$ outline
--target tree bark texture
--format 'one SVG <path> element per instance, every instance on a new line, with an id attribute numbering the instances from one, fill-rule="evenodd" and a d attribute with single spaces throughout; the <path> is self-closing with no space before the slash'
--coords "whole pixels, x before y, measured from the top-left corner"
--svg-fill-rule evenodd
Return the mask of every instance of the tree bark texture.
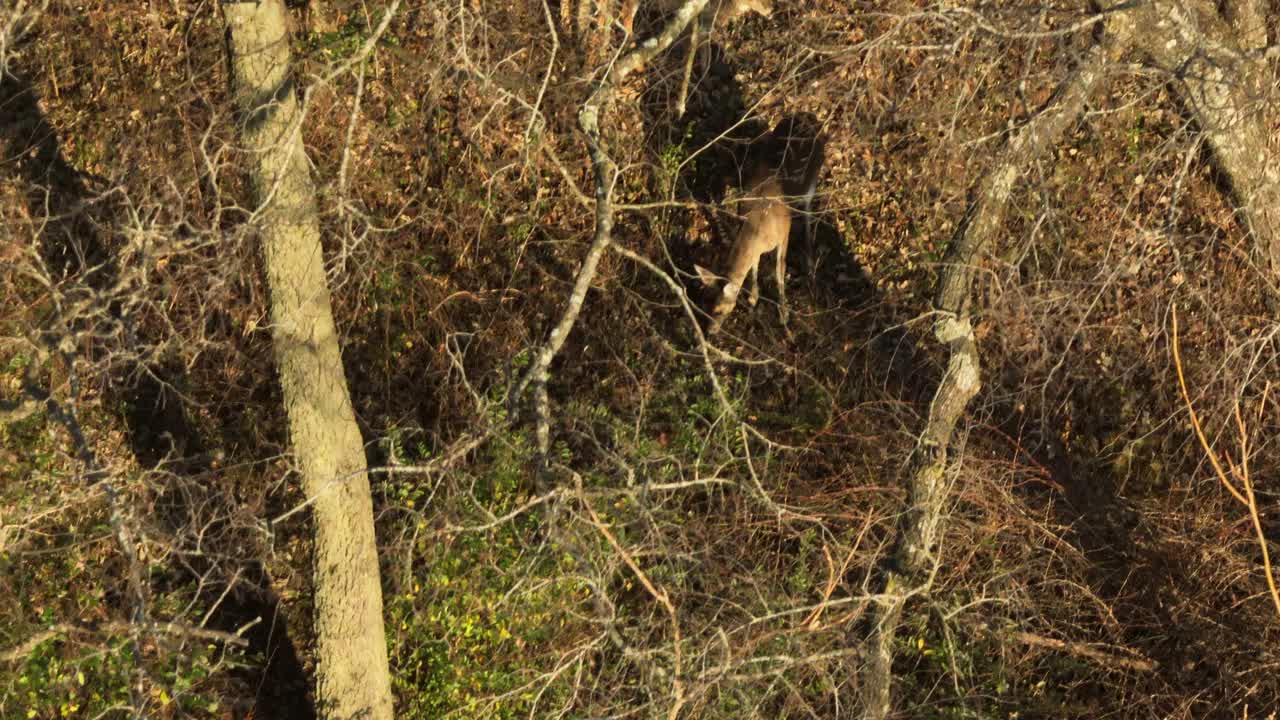
<path id="1" fill-rule="evenodd" d="M 1263 49 L 1268 43 L 1268 0 L 1227 0 L 1223 3 L 1226 17 L 1234 29 L 1240 45 L 1247 50 Z"/>
<path id="2" fill-rule="evenodd" d="M 949 349 L 949 365 L 934 395 L 926 422 L 908 467 L 909 506 L 902 519 L 890 569 L 885 573 L 883 600 L 873 617 L 867 670 L 863 677 L 864 717 L 879 720 L 891 715 L 893 643 L 904 607 L 910 598 L 927 591 L 935 561 L 935 547 L 946 517 L 948 448 L 961 417 L 981 386 L 980 360 L 969 317 L 968 304 L 975 265 L 997 239 L 1015 183 L 1030 165 L 1046 155 L 1077 120 L 1089 98 L 1103 82 L 1114 46 L 1097 44 L 1060 87 L 1046 107 L 1011 135 L 998 163 L 981 182 L 945 257 L 935 304 L 940 314 L 934 326 L 935 338 Z"/>
<path id="3" fill-rule="evenodd" d="M 1125 27 L 1141 49 L 1175 77 L 1180 98 L 1206 136 L 1217 165 L 1230 182 L 1243 222 L 1274 281 L 1280 280 L 1280 155 L 1268 132 L 1276 118 L 1276 91 L 1272 74 L 1262 53 L 1255 52 L 1259 37 L 1265 45 L 1266 32 L 1257 3 L 1236 0 L 1233 23 L 1224 20 L 1210 0 L 1154 0 L 1128 12 L 1118 12 L 1113 23 Z"/>
<path id="4" fill-rule="evenodd" d="M 284 1 L 224 2 L 236 103 L 242 114 L 243 138 L 259 207 L 256 213 L 269 289 L 274 351 L 288 416 L 290 438 L 306 494 L 312 504 L 314 528 L 314 578 L 317 661 L 316 693 L 319 715 L 325 718 L 391 719 L 393 710 L 383 619 L 379 566 L 363 440 L 355 420 L 343 368 L 324 267 L 314 186 L 300 135 L 302 116 L 292 81 Z"/>

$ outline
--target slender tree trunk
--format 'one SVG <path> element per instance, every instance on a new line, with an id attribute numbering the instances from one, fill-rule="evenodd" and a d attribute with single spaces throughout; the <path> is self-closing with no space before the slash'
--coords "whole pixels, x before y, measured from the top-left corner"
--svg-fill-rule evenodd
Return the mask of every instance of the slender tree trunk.
<path id="1" fill-rule="evenodd" d="M 1135 42 L 1161 66 L 1174 75 L 1181 100 L 1205 134 L 1218 167 L 1229 180 L 1245 227 L 1251 234 L 1258 254 L 1269 268 L 1273 282 L 1280 280 L 1280 155 L 1268 132 L 1276 118 L 1276 91 L 1268 63 L 1260 52 L 1248 52 L 1267 40 L 1260 2 L 1237 0 L 1231 4 L 1233 23 L 1224 20 L 1211 0 L 1158 0 L 1140 5 L 1135 11 L 1117 13 L 1114 25 L 1128 25 Z"/>
<path id="2" fill-rule="evenodd" d="M 355 420 L 345 379 L 323 262 L 315 192 L 300 134 L 302 118 L 292 81 L 283 0 L 239 2 L 224 0 L 236 101 L 242 114 L 244 147 L 252 160 L 252 179 L 260 206 L 256 215 L 271 298 L 270 311 L 275 355 L 287 410 L 290 438 L 307 497 L 311 500 L 314 525 L 314 581 L 318 665 L 316 689 L 321 718 L 391 719 L 393 708 L 384 632 L 380 579 L 370 491 L 362 438 Z"/>
<path id="3" fill-rule="evenodd" d="M 1094 46 L 1086 59 L 1059 88 L 1050 104 L 1010 137 L 1000 160 L 980 185 L 946 255 L 934 305 L 941 314 L 933 329 L 937 340 L 948 347 L 950 354 L 947 370 L 935 392 L 930 411 L 909 465 L 909 506 L 903 517 L 890 569 L 884 577 L 884 599 L 873 616 L 867 669 L 863 676 L 864 717 L 875 720 L 888 717 L 892 709 L 892 674 L 893 644 L 905 605 L 912 597 L 928 591 L 936 561 L 935 548 L 945 521 L 948 498 L 948 449 L 958 423 L 981 386 L 980 360 L 969 317 L 968 306 L 974 268 L 998 237 L 1014 185 L 1026 168 L 1045 155 L 1077 120 L 1089 98 L 1104 80 L 1112 46 Z"/>

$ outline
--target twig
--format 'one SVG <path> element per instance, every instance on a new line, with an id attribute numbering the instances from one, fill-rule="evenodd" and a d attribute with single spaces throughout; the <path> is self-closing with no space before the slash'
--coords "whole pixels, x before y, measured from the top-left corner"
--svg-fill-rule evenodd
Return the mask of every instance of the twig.
<path id="1" fill-rule="evenodd" d="M 828 578 L 824 588 L 822 601 L 802 623 L 806 627 L 812 631 L 819 629 L 821 616 L 827 608 L 833 593 L 846 574 L 866 535 L 871 526 L 874 515 L 868 515 L 855 541 L 837 571 L 828 548 L 824 543 L 823 551 L 828 567 Z"/>
<path id="2" fill-rule="evenodd" d="M 673 634 L 674 664 L 672 682 L 674 702 L 668 714 L 669 720 L 675 720 L 686 700 L 683 681 L 681 677 L 683 663 L 682 656 L 682 637 L 677 612 L 666 591 L 657 588 L 598 516 L 589 500 L 585 496 L 580 475 L 575 474 L 576 488 L 580 501 L 590 517 L 592 523 L 634 574 L 645 589 L 666 611 Z"/>
<path id="3" fill-rule="evenodd" d="M 533 497 L 502 516 L 490 516 L 492 520 L 476 525 L 461 526 L 452 524 L 439 531 L 443 534 L 453 535 L 458 534 L 480 532 L 490 530 L 523 514 L 538 506 L 547 504 L 560 497 L 565 493 L 560 489 L 552 489 L 546 493 Z"/>
<path id="4" fill-rule="evenodd" d="M 1135 651 L 1124 649 L 1134 657 L 1126 657 L 1099 649 L 1092 644 L 1060 640 L 1026 632 L 1015 632 L 1012 637 L 1023 644 L 1057 650 L 1071 655 L 1096 661 L 1103 665 L 1123 668 L 1143 672 L 1153 672 L 1160 665 L 1155 661 L 1144 658 Z"/>
<path id="5" fill-rule="evenodd" d="M 1238 501 L 1247 506 L 1249 501 L 1229 480 L 1221 465 L 1217 454 L 1210 446 L 1205 436 L 1200 421 L 1190 398 L 1184 375 L 1179 346 L 1179 326 L 1176 305 L 1172 310 L 1172 349 L 1179 386 L 1187 408 L 1194 431 L 1207 457 L 1223 485 Z"/>
<path id="6" fill-rule="evenodd" d="M 560 44 L 559 38 L 549 4 L 546 0 L 542 0 L 542 7 L 552 42 L 552 46 L 537 97 L 534 102 L 528 125 L 525 132 L 525 143 L 528 144 L 537 124 L 540 120 L 542 115 L 538 108 L 540 108 L 552 74 Z"/>
<path id="7" fill-rule="evenodd" d="M 700 22 L 696 17 L 691 24 L 689 39 L 690 45 L 683 70 L 681 85 L 677 97 L 677 118 L 683 118 L 686 111 L 689 88 L 699 43 Z"/>
<path id="8" fill-rule="evenodd" d="M 1280 590 L 1277 585 L 1269 554 L 1268 545 L 1262 526 L 1248 466 L 1248 450 L 1247 435 L 1238 402 L 1234 409 L 1240 433 L 1242 478 L 1248 502 L 1248 508 L 1257 538 L 1263 561 L 1264 575 L 1278 616 L 1280 616 Z"/>
<path id="9" fill-rule="evenodd" d="M 439 473 L 451 466 L 465 455 L 481 445 L 497 430 L 505 425 L 492 426 L 475 435 L 465 435 L 451 446 L 445 454 L 422 465 L 395 465 L 375 467 L 353 471 L 332 478 L 322 486 L 321 490 L 311 495 L 303 501 L 283 513 L 268 521 L 269 525 L 275 525 L 315 504 L 325 493 L 337 489 L 341 484 L 356 478 L 363 474 L 400 474 L 429 475 Z"/>
<path id="10" fill-rule="evenodd" d="M 1233 474 L 1240 478 L 1244 488 L 1243 494 L 1231 483 L 1219 460 L 1217 454 L 1207 442 L 1188 393 L 1181 361 L 1179 345 L 1179 329 L 1176 305 L 1172 310 L 1172 342 L 1175 367 L 1181 390 L 1195 432 L 1222 485 L 1228 489 L 1233 496 L 1247 507 L 1257 538 L 1263 561 L 1264 576 L 1278 616 L 1280 616 L 1280 593 L 1270 559 L 1268 543 L 1262 526 L 1248 466 L 1248 431 L 1237 399 L 1234 408 L 1234 415 L 1238 429 L 1241 457 L 1239 468 L 1232 464 L 1229 455 L 1227 461 L 1232 468 Z M 1259 415 L 1266 401 L 1269 384 L 1260 400 Z"/>
<path id="11" fill-rule="evenodd" d="M 600 122 L 607 102 L 612 98 L 614 91 L 630 74 L 643 67 L 648 61 L 671 45 L 689 23 L 704 7 L 708 0 L 686 0 L 659 35 L 642 43 L 635 49 L 621 57 L 581 107 L 578 118 L 580 126 L 586 136 L 588 149 L 595 176 L 595 228 L 593 240 L 578 272 L 564 311 L 545 342 L 535 353 L 531 366 L 514 388 L 509 399 L 516 403 L 531 383 L 544 387 L 549 379 L 549 368 L 576 324 L 588 291 L 596 275 L 599 262 L 612 240 L 613 215 L 612 194 L 618 173 L 601 137 Z M 539 452 L 545 460 L 549 450 L 549 431 L 544 434 L 540 429 L 549 425 L 548 410 L 540 395 L 538 406 Z"/>
<path id="12" fill-rule="evenodd" d="M 120 621 L 107 622 L 95 628 L 81 626 L 68 623 L 59 623 L 36 633 L 24 641 L 9 649 L 0 652 L 0 663 L 11 663 L 23 661 L 41 644 L 61 635 L 88 634 L 103 632 L 122 634 L 165 634 L 219 642 L 240 647 L 247 647 L 250 643 L 241 635 L 260 622 L 262 618 L 255 618 L 234 633 L 209 629 L 175 622 L 161 622 L 131 623 Z"/>

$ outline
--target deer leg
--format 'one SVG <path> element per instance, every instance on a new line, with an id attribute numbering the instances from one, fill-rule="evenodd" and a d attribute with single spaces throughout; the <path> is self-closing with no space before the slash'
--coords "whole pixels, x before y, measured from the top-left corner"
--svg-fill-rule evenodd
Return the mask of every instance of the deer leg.
<path id="1" fill-rule="evenodd" d="M 811 278 L 816 277 L 820 253 L 820 249 L 816 243 L 817 218 L 814 212 L 817 177 L 813 174 L 808 185 L 800 198 L 800 211 L 804 224 L 805 253 L 807 261 L 807 272 Z"/>
<path id="2" fill-rule="evenodd" d="M 786 262 L 787 242 L 785 238 L 779 245 L 777 249 L 776 270 L 776 280 L 779 299 L 779 310 L 781 322 L 785 327 L 788 324 L 789 316 L 785 290 Z"/>
<path id="3" fill-rule="evenodd" d="M 817 253 L 818 249 L 815 240 L 816 218 L 813 212 L 813 193 L 807 193 L 803 200 L 804 228 L 806 254 L 808 258 L 808 269 L 810 275 L 815 275 L 817 268 Z"/>
<path id="4" fill-rule="evenodd" d="M 816 225 L 816 218 L 813 212 L 813 195 L 811 193 L 806 195 L 803 201 L 803 208 L 805 227 L 805 239 L 807 244 L 812 247 L 814 243 L 814 236 Z"/>
<path id="5" fill-rule="evenodd" d="M 757 305 L 759 296 L 758 266 L 759 262 L 757 258 L 757 262 L 750 266 L 749 270 L 751 287 L 748 299 L 749 306 L 753 308 Z"/>

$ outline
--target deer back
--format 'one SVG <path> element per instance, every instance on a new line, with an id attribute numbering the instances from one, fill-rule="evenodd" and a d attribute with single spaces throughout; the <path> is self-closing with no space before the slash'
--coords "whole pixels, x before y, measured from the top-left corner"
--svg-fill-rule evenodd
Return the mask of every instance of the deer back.
<path id="1" fill-rule="evenodd" d="M 766 151 L 769 163 L 776 167 L 785 195 L 799 207 L 808 207 L 814 196 L 821 168 L 825 158 L 825 139 L 821 133 L 817 119 L 808 112 L 787 116 L 771 131 Z"/>
<path id="2" fill-rule="evenodd" d="M 704 27 L 720 27 L 749 12 L 754 12 L 768 18 L 772 12 L 772 0 L 710 0 L 703 10 L 701 21 Z"/>
<path id="3" fill-rule="evenodd" d="M 762 255 L 784 246 L 788 241 L 791 224 L 791 212 L 785 201 L 783 185 L 773 169 L 766 165 L 760 165 L 748 187 L 747 194 L 741 201 L 741 207 L 744 213 L 744 221 L 737 234 L 730 256 L 727 279 L 738 288 L 749 271 L 757 266 Z"/>

